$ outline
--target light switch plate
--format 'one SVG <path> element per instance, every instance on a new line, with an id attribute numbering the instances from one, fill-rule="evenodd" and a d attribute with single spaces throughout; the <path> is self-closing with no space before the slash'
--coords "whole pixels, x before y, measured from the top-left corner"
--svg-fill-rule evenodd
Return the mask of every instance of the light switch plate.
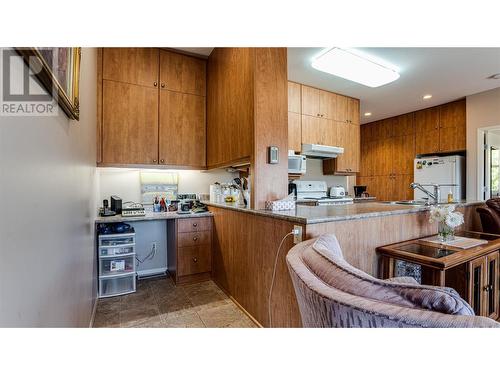
<path id="1" fill-rule="evenodd" d="M 279 148 L 276 146 L 269 146 L 268 149 L 268 163 L 271 164 L 278 164 L 279 162 Z"/>

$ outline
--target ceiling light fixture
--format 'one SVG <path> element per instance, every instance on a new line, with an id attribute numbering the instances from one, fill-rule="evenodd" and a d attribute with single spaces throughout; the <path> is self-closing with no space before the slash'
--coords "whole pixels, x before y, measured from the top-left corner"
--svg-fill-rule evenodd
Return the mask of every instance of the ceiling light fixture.
<path id="1" fill-rule="evenodd" d="M 428 100 L 428 99 L 432 98 L 432 95 L 428 94 L 424 95 L 423 98 L 424 100 Z"/>
<path id="2" fill-rule="evenodd" d="M 346 50 L 335 47 L 325 49 L 318 55 L 314 57 L 311 64 L 313 68 L 349 80 L 371 87 L 378 87 L 397 80 L 400 76 L 396 68 L 388 67 L 387 63 L 379 61 L 375 58 L 371 56 L 365 56 L 361 52 L 354 50 Z"/>
<path id="3" fill-rule="evenodd" d="M 368 117 L 372 115 L 372 113 L 371 112 L 367 112 L 363 114 L 365 115 L 363 116 Z"/>

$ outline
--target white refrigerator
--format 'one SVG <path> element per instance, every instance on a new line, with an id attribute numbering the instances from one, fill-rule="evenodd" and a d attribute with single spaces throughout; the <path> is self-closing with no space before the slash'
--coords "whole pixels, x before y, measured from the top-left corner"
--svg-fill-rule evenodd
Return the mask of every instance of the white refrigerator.
<path id="1" fill-rule="evenodd" d="M 445 186 L 441 187 L 441 202 L 447 202 L 448 194 L 451 190 L 453 194 L 454 202 L 465 198 L 465 157 L 456 155 L 451 156 L 419 158 L 414 160 L 414 181 L 423 185 L 428 184 L 448 184 L 457 186 Z M 421 200 L 427 196 L 418 189 L 414 189 L 414 200 Z M 424 187 L 432 193 L 434 187 Z"/>

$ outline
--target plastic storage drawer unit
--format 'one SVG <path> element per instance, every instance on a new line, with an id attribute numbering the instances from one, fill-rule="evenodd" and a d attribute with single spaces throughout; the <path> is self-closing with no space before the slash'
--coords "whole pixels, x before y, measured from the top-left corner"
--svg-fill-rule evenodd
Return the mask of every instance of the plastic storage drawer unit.
<path id="1" fill-rule="evenodd" d="M 132 227 L 128 232 L 115 234 L 109 234 L 99 235 L 98 240 L 98 256 L 99 278 L 99 297 L 109 297 L 136 292 L 135 247 L 135 233 Z"/>

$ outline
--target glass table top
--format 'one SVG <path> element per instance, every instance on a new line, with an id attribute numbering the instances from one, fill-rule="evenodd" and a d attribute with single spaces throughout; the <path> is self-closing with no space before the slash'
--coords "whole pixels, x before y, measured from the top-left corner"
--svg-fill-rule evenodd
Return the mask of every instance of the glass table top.
<path id="1" fill-rule="evenodd" d="M 433 247 L 418 243 L 410 243 L 397 247 L 397 250 L 419 255 L 428 257 L 436 259 L 441 258 L 447 256 L 456 252 L 456 251 L 443 248 Z"/>

